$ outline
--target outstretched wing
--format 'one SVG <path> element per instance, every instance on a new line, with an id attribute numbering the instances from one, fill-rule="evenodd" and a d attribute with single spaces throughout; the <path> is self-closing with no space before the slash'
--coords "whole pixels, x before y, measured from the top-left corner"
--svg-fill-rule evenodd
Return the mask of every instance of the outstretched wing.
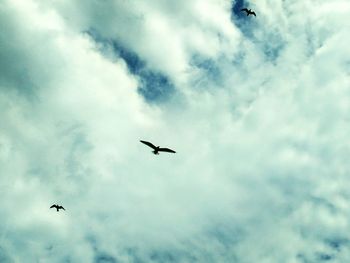
<path id="1" fill-rule="evenodd" d="M 177 153 L 173 150 L 168 148 L 159 148 L 158 152 L 159 151 L 168 152 L 173 153 Z"/>
<path id="2" fill-rule="evenodd" d="M 152 148 L 152 149 L 156 149 L 156 146 L 151 143 L 146 141 L 140 140 L 140 142 Z"/>
<path id="3" fill-rule="evenodd" d="M 52 205 L 50 208 L 50 209 L 53 208 L 58 207 L 56 205 Z"/>
<path id="4" fill-rule="evenodd" d="M 66 209 L 62 206 L 60 206 L 57 208 L 65 210 Z"/>
<path id="5" fill-rule="evenodd" d="M 242 8 L 244 9 L 241 9 L 241 11 L 244 11 L 248 13 L 250 11 L 246 8 Z"/>
<path id="6" fill-rule="evenodd" d="M 253 15 L 256 16 L 256 13 L 254 11 L 250 13 Z"/>

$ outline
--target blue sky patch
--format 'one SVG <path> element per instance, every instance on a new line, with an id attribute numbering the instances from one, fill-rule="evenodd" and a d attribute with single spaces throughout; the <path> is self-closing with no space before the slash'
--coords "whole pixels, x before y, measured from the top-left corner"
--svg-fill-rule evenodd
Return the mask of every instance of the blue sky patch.
<path id="1" fill-rule="evenodd" d="M 142 73 L 142 70 L 146 67 L 146 63 L 140 59 L 138 55 L 135 53 L 123 47 L 122 45 L 115 41 L 112 41 L 112 46 L 115 51 L 126 63 L 130 72 L 134 74 L 138 74 Z"/>
<path id="2" fill-rule="evenodd" d="M 122 59 L 124 60 L 128 68 L 129 72 L 137 77 L 139 85 L 138 88 L 138 93 L 149 103 L 160 103 L 168 101 L 175 92 L 176 90 L 175 86 L 170 79 L 170 78 L 161 72 L 152 69 L 148 67 L 146 62 L 139 57 L 137 53 L 127 48 L 116 40 L 112 39 L 107 39 L 103 37 L 94 29 L 91 29 L 86 32 L 93 40 L 102 45 L 100 49 L 101 53 L 104 53 L 104 49 L 111 47 L 114 53 Z"/>
<path id="3" fill-rule="evenodd" d="M 252 37 L 252 29 L 251 23 L 255 21 L 257 17 L 247 16 L 246 13 L 241 11 L 242 8 L 250 8 L 248 4 L 243 0 L 237 0 L 239 1 L 234 1 L 232 2 L 231 13 L 231 21 L 240 29 L 242 33 L 248 37 Z"/>
<path id="4" fill-rule="evenodd" d="M 279 56 L 285 45 L 281 35 L 276 32 L 271 31 L 266 35 L 264 35 L 262 39 L 257 39 L 254 33 L 255 29 L 260 27 L 261 25 L 257 23 L 257 18 L 253 16 L 246 16 L 245 12 L 240 11 L 243 8 L 251 8 L 249 4 L 243 0 L 239 0 L 232 3 L 231 14 L 231 20 L 237 27 L 241 31 L 244 36 L 252 41 L 258 45 L 266 57 L 267 61 L 275 62 Z M 259 15 L 257 12 L 257 16 Z"/>
<path id="5" fill-rule="evenodd" d="M 236 17 L 241 18 L 246 17 L 245 13 L 242 13 L 241 10 L 242 8 L 246 7 L 245 1 L 243 0 L 236 0 L 238 1 L 233 1 L 232 3 L 231 12 L 232 16 L 238 16 Z"/>

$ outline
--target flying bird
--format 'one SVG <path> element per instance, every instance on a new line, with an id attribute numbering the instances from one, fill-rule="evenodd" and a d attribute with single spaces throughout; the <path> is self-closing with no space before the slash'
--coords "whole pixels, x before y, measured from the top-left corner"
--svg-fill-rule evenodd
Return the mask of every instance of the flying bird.
<path id="1" fill-rule="evenodd" d="M 54 205 L 51 206 L 50 209 L 52 208 L 56 208 L 56 209 L 58 213 L 60 208 L 61 209 L 65 210 L 66 209 L 62 206 L 54 204 Z"/>
<path id="2" fill-rule="evenodd" d="M 140 140 L 140 142 L 152 148 L 153 149 L 153 153 L 158 156 L 159 152 L 163 152 L 176 153 L 174 150 L 167 148 L 161 148 L 160 146 L 156 146 L 151 143 L 146 141 Z"/>
<path id="3" fill-rule="evenodd" d="M 250 9 L 244 8 L 242 9 L 241 10 L 241 11 L 245 11 L 247 15 L 247 16 L 252 15 L 256 16 L 256 13 Z"/>

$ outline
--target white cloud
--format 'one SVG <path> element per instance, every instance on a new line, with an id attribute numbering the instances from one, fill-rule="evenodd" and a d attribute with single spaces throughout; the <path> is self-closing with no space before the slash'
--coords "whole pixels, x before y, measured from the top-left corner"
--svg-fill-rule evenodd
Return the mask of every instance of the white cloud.
<path id="1" fill-rule="evenodd" d="M 231 1 L 135 1 L 52 1 L 4 1 L 0 6 L 0 68 L 0 180 L 1 220 L 0 233 L 0 262 L 38 261 L 43 262 L 243 262 L 346 262 L 349 258 L 349 199 L 347 182 L 349 146 L 349 97 L 348 2 L 336 1 L 334 11 L 326 1 L 296 1 L 292 3 L 273 1 L 261 1 L 252 6 L 259 16 L 230 20 Z M 114 40 L 139 56 L 151 71 L 160 71 L 173 82 L 178 93 L 161 104 L 148 104 L 137 90 L 140 80 L 118 54 L 102 53 L 98 42 L 84 32 L 95 29 L 105 39 Z M 139 143 L 140 138 L 176 149 L 177 154 L 153 156 L 147 147 Z M 48 208 L 53 203 L 61 203 L 68 211 L 58 213 Z"/>

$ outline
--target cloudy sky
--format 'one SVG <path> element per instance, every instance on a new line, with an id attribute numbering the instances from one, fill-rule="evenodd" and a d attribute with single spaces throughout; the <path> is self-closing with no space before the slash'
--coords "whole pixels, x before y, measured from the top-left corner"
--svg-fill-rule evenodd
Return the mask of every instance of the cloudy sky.
<path id="1" fill-rule="evenodd" d="M 350 0 L 261 0 L 257 1 L 197 0 L 0 0 L 0 262 L 50 262 L 141 263 L 199 262 L 274 263 L 350 262 L 350 98 Z M 140 143 L 140 138 L 175 149 L 177 154 L 152 155 L 150 148 Z M 247 17 L 239 11 L 246 6 L 256 11 L 257 17 Z M 54 203 L 62 204 L 67 210 L 58 213 L 48 208 Z"/>

